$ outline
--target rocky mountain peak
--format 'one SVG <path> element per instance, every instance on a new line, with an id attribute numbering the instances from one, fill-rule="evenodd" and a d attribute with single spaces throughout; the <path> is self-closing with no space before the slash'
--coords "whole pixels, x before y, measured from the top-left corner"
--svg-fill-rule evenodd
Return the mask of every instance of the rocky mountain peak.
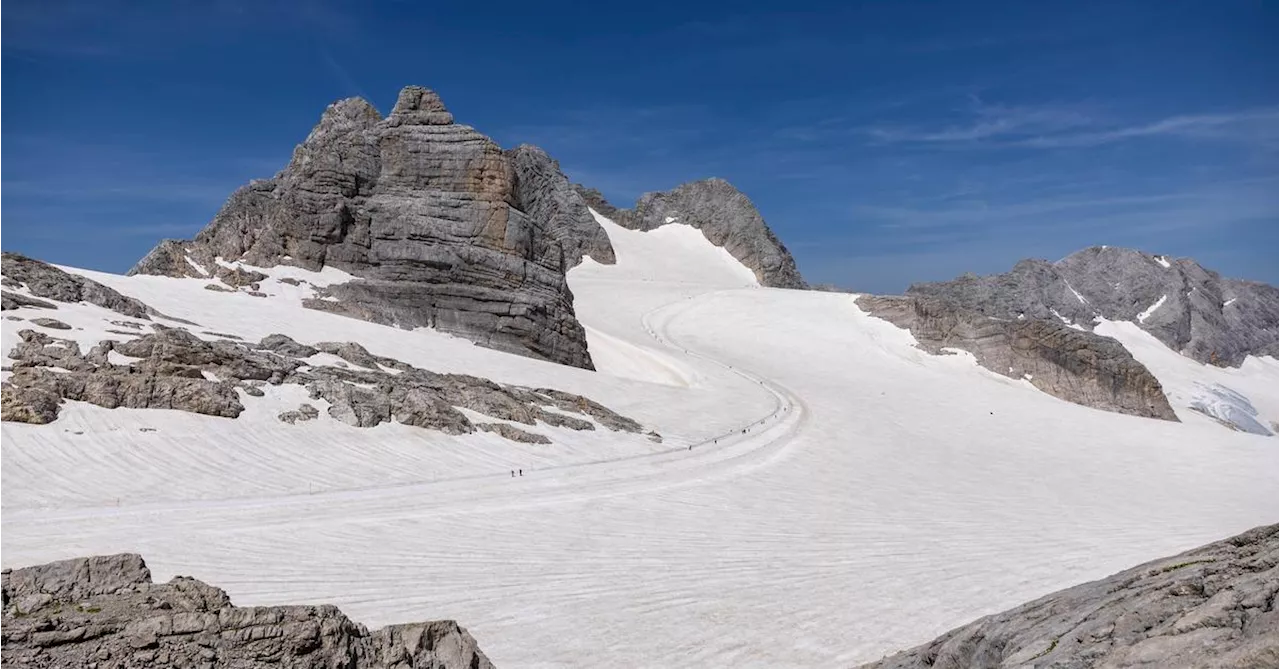
<path id="1" fill-rule="evenodd" d="M 1189 258 L 1175 259 L 1134 249 L 1110 246 L 1096 246 L 1083 249 L 1055 262 L 1033 259 L 1020 260 L 1009 273 L 980 277 L 965 275 L 953 281 L 913 284 L 907 294 L 928 297 L 999 319 L 1052 319 L 1084 329 L 1092 329 L 1096 319 L 1133 322 L 1176 351 L 1204 363 L 1239 366 L 1248 355 L 1277 356 L 1277 288 L 1260 283 L 1224 278 Z"/>
<path id="2" fill-rule="evenodd" d="M 419 125 L 448 125 L 454 123 L 454 117 L 447 109 L 439 95 L 430 89 L 418 86 L 408 86 L 400 91 L 397 101 L 389 118 L 394 124 Z"/>
<path id="3" fill-rule="evenodd" d="M 619 209 L 608 203 L 599 191 L 581 186 L 575 186 L 579 195 L 595 210 L 626 228 L 647 231 L 672 223 L 682 223 L 700 229 L 711 243 L 724 248 L 753 272 L 763 286 L 803 289 L 808 285 L 801 276 L 790 253 L 769 227 L 749 198 L 726 180 L 713 177 L 683 184 L 669 191 L 644 193 L 631 211 Z"/>
<path id="4" fill-rule="evenodd" d="M 254 182 L 236 191 L 210 223 L 192 241 L 163 241 L 130 272 L 206 278 L 225 262 L 241 261 L 256 268 L 288 264 L 314 270 L 333 266 L 359 278 L 329 287 L 307 306 L 407 328 L 429 326 L 497 349 L 590 368 L 583 331 L 576 319 L 564 272 L 587 254 L 604 263 L 614 262 L 609 240 L 553 160 L 534 146 L 507 151 L 473 128 L 455 123 L 437 93 L 414 85 L 402 90 L 393 112 L 385 119 L 365 100 L 353 98 L 332 103 L 280 173 L 273 178 Z"/>

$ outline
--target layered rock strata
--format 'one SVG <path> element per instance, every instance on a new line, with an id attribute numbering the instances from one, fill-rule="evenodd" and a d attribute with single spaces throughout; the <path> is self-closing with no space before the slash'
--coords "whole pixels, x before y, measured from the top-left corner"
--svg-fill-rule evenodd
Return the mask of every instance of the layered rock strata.
<path id="1" fill-rule="evenodd" d="M 1277 357 L 1279 294 L 1275 286 L 1223 277 L 1188 258 L 1174 259 L 1124 248 L 1100 246 L 1084 249 L 1056 262 L 1023 259 L 1008 273 L 982 277 L 969 274 L 947 282 L 914 284 L 907 290 L 907 295 L 931 298 L 971 311 L 998 318 L 1055 320 L 1092 330 L 1096 318 L 1134 322 L 1172 349 L 1201 362 L 1222 366 L 1239 366 L 1248 355 Z"/>
<path id="2" fill-rule="evenodd" d="M 1015 379 L 1025 379 L 1042 391 L 1059 398 L 1086 406 L 1128 414 L 1174 421 L 1178 420 L 1158 380 L 1116 340 L 1053 321 L 1033 319 L 997 319 L 978 312 L 959 308 L 950 303 L 925 297 L 894 297 L 858 296 L 857 305 L 869 313 L 910 331 L 920 346 L 931 353 L 942 353 L 944 348 L 956 348 L 972 353 L 979 364 L 991 371 Z"/>
<path id="3" fill-rule="evenodd" d="M 145 561 L 134 553 L 67 560 L 3 572 L 3 654 L 6 667 L 147 667 L 244 669 L 267 666 L 295 669 L 385 669 L 415 667 L 438 669 L 490 669 L 494 667 L 468 632 L 451 620 L 394 625 L 371 631 L 346 617 L 334 605 L 235 607 L 223 590 L 182 575 L 164 584 L 154 584 Z"/>
<path id="4" fill-rule="evenodd" d="M 257 268 L 288 264 L 314 270 L 332 266 L 359 278 L 329 287 L 326 298 L 308 301 L 307 306 L 408 329 L 425 326 L 466 337 L 491 348 L 591 369 L 584 332 L 577 321 L 564 273 L 588 253 L 598 262 L 613 263 L 613 251 L 604 233 L 550 156 L 530 146 L 507 151 L 469 126 L 457 124 L 435 92 L 418 87 L 404 88 L 391 114 L 384 118 L 364 99 L 347 99 L 330 105 L 285 169 L 271 179 L 255 181 L 235 192 L 207 227 L 189 241 L 165 240 L 131 269 L 132 273 L 209 278 L 223 262 L 240 261 Z"/>

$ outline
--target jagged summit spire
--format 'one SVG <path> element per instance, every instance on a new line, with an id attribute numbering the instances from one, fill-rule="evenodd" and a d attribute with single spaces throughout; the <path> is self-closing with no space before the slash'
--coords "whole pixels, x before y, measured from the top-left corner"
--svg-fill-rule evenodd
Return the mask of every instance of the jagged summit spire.
<path id="1" fill-rule="evenodd" d="M 419 86 L 406 86 L 399 94 L 398 99 L 389 119 L 404 125 L 448 125 L 454 122 L 453 115 L 449 112 L 438 94 L 432 90 Z"/>

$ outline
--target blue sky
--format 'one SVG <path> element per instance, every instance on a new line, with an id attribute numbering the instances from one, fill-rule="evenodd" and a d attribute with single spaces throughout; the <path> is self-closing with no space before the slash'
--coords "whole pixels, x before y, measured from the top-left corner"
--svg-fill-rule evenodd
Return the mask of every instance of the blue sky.
<path id="1" fill-rule="evenodd" d="M 711 175 L 726 178 L 748 194 L 793 253 L 807 279 L 875 292 L 899 292 L 913 281 L 1003 271 L 1023 256 L 1054 259 L 1093 244 L 1123 245 L 1198 259 L 1225 274 L 1275 283 L 1277 274 L 1277 5 L 1273 2 L 1053 2 L 699 3 L 654 1 L 596 9 L 524 2 L 62 2 L 5 2 L 0 43 L 5 89 L 2 180 L 4 247 L 54 262 L 122 272 L 162 237 L 190 237 L 206 223 L 236 186 L 277 172 L 331 100 L 360 94 L 386 113 L 404 84 L 435 87 L 458 118 L 508 146 L 530 142 L 548 149 L 572 178 L 601 189 L 617 206 L 629 206 L 640 193 Z"/>

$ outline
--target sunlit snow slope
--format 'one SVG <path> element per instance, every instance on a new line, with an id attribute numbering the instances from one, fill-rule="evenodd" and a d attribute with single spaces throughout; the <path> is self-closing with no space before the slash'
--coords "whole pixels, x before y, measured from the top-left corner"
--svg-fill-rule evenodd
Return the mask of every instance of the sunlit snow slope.
<path id="1" fill-rule="evenodd" d="M 584 263 L 569 276 L 598 372 L 592 373 L 498 353 L 428 331 L 406 332 L 300 308 L 287 286 L 269 285 L 269 299 L 204 291 L 200 280 L 86 274 L 173 315 L 252 340 L 279 331 L 304 342 L 356 340 L 377 353 L 441 371 L 463 371 L 500 381 L 555 386 L 591 397 L 665 434 L 664 444 L 600 434 L 538 447 L 473 436 L 453 438 L 394 425 L 359 431 L 327 420 L 307 430 L 281 424 L 266 409 L 233 421 L 172 413 L 75 407 L 51 426 L 3 425 L 3 565 L 16 566 L 90 553 L 140 551 L 160 579 L 187 573 L 223 586 L 239 605 L 329 601 L 366 624 L 456 617 L 500 667 L 847 666 L 923 642 L 959 624 L 1043 594 L 1276 519 L 1277 453 L 1275 439 L 1225 430 L 1208 419 L 1176 423 L 1112 414 L 1067 403 L 981 369 L 963 356 L 931 356 L 914 348 L 908 333 L 860 312 L 849 295 L 760 288 L 750 273 L 690 228 L 675 224 L 644 234 L 604 222 L 619 264 Z M 507 471 L 518 462 L 533 470 L 513 481 Z M 6 348 L 16 324 L 3 324 Z"/>

